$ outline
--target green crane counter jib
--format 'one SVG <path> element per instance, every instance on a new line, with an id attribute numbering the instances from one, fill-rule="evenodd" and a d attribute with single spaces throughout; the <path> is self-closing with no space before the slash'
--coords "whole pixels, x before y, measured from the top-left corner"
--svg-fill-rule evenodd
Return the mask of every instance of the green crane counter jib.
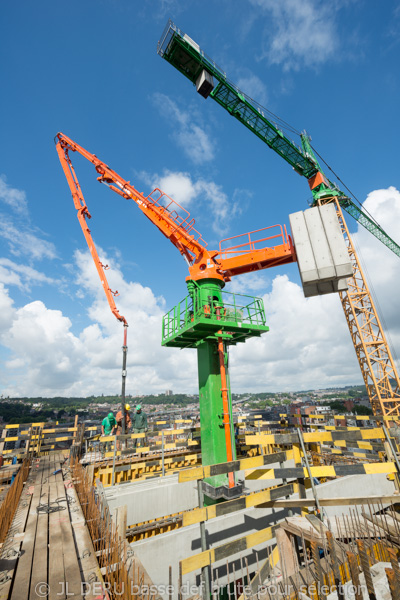
<path id="1" fill-rule="evenodd" d="M 310 186 L 313 178 L 322 172 L 310 145 L 308 135 L 301 135 L 302 148 L 289 140 L 277 126 L 265 116 L 264 109 L 246 95 L 227 79 L 226 75 L 200 48 L 191 38 L 179 30 L 173 23 L 169 21 L 158 44 L 158 53 L 191 81 L 197 87 L 200 94 L 213 99 L 251 131 L 292 166 L 295 171 L 308 179 Z M 315 204 L 327 197 L 337 196 L 342 208 L 396 254 L 400 257 L 400 246 L 386 234 L 384 230 L 366 213 L 364 209 L 356 204 L 332 182 L 325 177 L 312 188 L 313 200 Z M 205 86 L 199 87 L 199 79 L 204 71 L 207 76 Z M 214 87 L 213 77 L 217 82 Z"/>
<path id="2" fill-rule="evenodd" d="M 202 460 L 203 465 L 222 463 L 228 461 L 224 420 L 223 389 L 218 342 L 222 338 L 224 342 L 224 360 L 226 373 L 228 373 L 228 346 L 244 341 L 250 337 L 259 336 L 270 329 L 266 325 L 265 311 L 262 299 L 223 291 L 224 282 L 216 279 L 204 279 L 199 281 L 187 280 L 189 294 L 185 299 L 166 314 L 163 319 L 162 342 L 163 346 L 197 349 L 199 390 Z M 228 475 L 222 474 L 205 480 L 209 495 L 205 497 L 205 503 L 211 503 L 220 498 L 229 498 Z M 232 444 L 232 459 L 236 459 L 229 378 L 227 374 L 228 415 Z"/>

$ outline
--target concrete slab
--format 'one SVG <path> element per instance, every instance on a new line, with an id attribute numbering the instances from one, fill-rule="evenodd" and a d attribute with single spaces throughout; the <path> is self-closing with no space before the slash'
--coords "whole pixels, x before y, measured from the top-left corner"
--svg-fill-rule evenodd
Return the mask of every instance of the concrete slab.
<path id="1" fill-rule="evenodd" d="M 337 277 L 346 278 L 353 275 L 353 270 L 348 251 L 338 220 L 334 204 L 330 203 L 323 206 L 319 207 L 320 214 L 327 238 Z"/>
<path id="2" fill-rule="evenodd" d="M 336 274 L 335 267 L 327 238 L 320 211 L 318 207 L 314 207 L 305 211 L 304 216 L 317 268 L 319 279 L 332 279 L 336 278 Z"/>
<path id="3" fill-rule="evenodd" d="M 289 215 L 290 226 L 296 250 L 297 260 L 301 278 L 303 285 L 313 283 L 319 280 L 319 275 L 306 223 L 303 211 L 300 211 Z"/>

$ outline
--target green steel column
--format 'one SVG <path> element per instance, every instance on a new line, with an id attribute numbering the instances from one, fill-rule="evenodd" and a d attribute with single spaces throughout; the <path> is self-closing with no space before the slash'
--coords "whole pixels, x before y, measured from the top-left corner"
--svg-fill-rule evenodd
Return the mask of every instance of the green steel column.
<path id="1" fill-rule="evenodd" d="M 223 410 L 219 361 L 216 341 L 204 341 L 197 348 L 198 358 L 199 395 L 200 409 L 201 439 L 202 464 L 207 465 L 226 462 L 227 458 L 225 434 L 223 422 Z M 223 485 L 228 485 L 228 475 L 219 475 L 205 480 L 216 487 Z M 230 421 L 232 421 L 232 408 L 230 403 Z M 236 452 L 233 457 L 236 458 Z"/>
<path id="2" fill-rule="evenodd" d="M 222 388 L 217 342 L 213 340 L 204 340 L 197 346 L 198 364 L 199 392 L 201 435 L 202 464 L 206 465 L 227 462 L 225 431 L 223 421 L 223 405 L 221 388 Z M 218 298 L 218 303 L 222 305 L 221 287 L 225 284 L 221 281 L 208 279 L 196 283 L 196 296 L 197 302 L 196 311 L 203 310 L 204 306 L 210 301 L 210 296 Z M 205 480 L 215 487 L 228 485 L 228 475 L 219 475 Z M 230 390 L 229 391 L 229 419 L 232 424 L 232 410 Z M 233 446 L 233 456 L 236 460 L 236 450 Z M 191 293 L 190 287 L 188 282 L 189 293 Z"/>

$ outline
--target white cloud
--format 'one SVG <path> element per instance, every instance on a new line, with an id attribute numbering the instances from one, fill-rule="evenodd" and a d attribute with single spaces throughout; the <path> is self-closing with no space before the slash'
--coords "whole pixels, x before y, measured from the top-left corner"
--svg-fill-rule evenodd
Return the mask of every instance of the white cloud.
<path id="1" fill-rule="evenodd" d="M 228 283 L 226 290 L 232 293 L 246 294 L 253 293 L 262 293 L 271 283 L 272 272 L 268 275 L 265 270 L 258 272 L 250 273 L 239 276 L 233 277 L 231 282 Z"/>
<path id="2" fill-rule="evenodd" d="M 15 310 L 13 306 L 13 300 L 10 298 L 8 290 L 3 283 L 0 283 L 0 340 L 3 333 L 7 332 L 12 322 L 14 315 Z"/>
<path id="3" fill-rule="evenodd" d="M 111 313 L 89 252 L 76 251 L 77 282 L 85 293 L 87 311 L 93 323 L 74 335 L 71 320 L 60 311 L 48 309 L 42 301 L 35 301 L 15 310 L 6 289 L 0 283 L 0 331 L 2 344 L 11 354 L 7 363 L 1 393 L 13 396 L 89 395 L 99 393 L 118 394 L 121 388 L 122 342 L 123 328 Z M 194 352 L 182 353 L 178 350 L 161 348 L 161 321 L 166 308 L 163 298 L 156 298 L 151 290 L 136 282 L 125 281 L 116 262 L 99 250 L 100 257 L 113 267 L 107 274 L 110 286 L 120 292 L 117 302 L 120 313 L 126 316 L 129 324 L 128 335 L 128 393 L 160 392 L 178 385 L 183 389 L 195 389 L 196 373 L 196 357 Z"/>
<path id="4" fill-rule="evenodd" d="M 211 141 L 207 132 L 200 124 L 196 122 L 196 117 L 191 112 L 187 112 L 179 108 L 177 103 L 164 94 L 160 93 L 155 93 L 152 98 L 161 115 L 165 117 L 173 126 L 174 130 L 172 137 L 181 148 L 190 160 L 197 164 L 202 164 L 211 160 L 214 158 L 214 148 L 215 144 Z"/>
<path id="5" fill-rule="evenodd" d="M 336 294 L 305 299 L 300 286 L 290 281 L 286 275 L 274 277 L 272 291 L 264 296 L 267 323 L 271 331 L 231 350 L 231 385 L 241 390 L 285 390 L 308 389 L 361 382 L 362 378 L 340 301 Z M 369 285 L 379 302 L 377 308 L 390 346 L 395 355 L 400 355 L 400 322 L 398 316 L 398 298 L 400 294 L 400 259 L 360 225 L 357 232 L 351 236 L 353 241 L 360 250 L 359 254 Z M 379 222 L 383 228 L 399 245 L 400 215 L 400 193 L 394 187 L 369 193 L 364 206 Z M 347 221 L 352 218 L 344 213 Z"/>
<path id="6" fill-rule="evenodd" d="M 7 258 L 0 258 L 0 282 L 9 285 L 15 285 L 20 289 L 26 291 L 30 291 L 32 284 L 54 284 L 57 280 L 51 278 L 31 267 L 27 265 L 19 264 Z"/>
<path id="7" fill-rule="evenodd" d="M 359 227 L 358 232 L 352 236 L 354 242 L 362 260 L 362 265 L 366 273 L 373 296 L 376 300 L 381 313 L 384 319 L 384 324 L 388 327 L 392 340 L 400 356 L 400 321 L 398 315 L 397 299 L 400 295 L 399 272 L 400 258 L 391 251 L 383 246 L 383 244 L 363 228 Z M 400 193 L 394 186 L 387 189 L 376 190 L 370 193 L 363 205 L 376 219 L 383 229 L 396 243 L 400 246 Z"/>
<path id="8" fill-rule="evenodd" d="M 359 381 L 361 377 L 339 298 L 335 295 L 305 299 L 300 286 L 290 281 L 286 275 L 279 275 L 273 280 L 272 291 L 264 296 L 267 324 L 271 330 L 257 339 L 253 339 L 232 349 L 231 354 L 231 378 L 232 386 L 245 390 L 283 390 L 310 389 L 322 386 L 339 385 Z"/>
<path id="9" fill-rule="evenodd" d="M 93 322 L 77 333 L 72 333 L 72 320 L 57 310 L 50 310 L 42 301 L 35 301 L 17 308 L 4 284 L 0 284 L 0 334 L 2 343 L 9 353 L 0 392 L 7 395 L 32 396 L 72 395 L 83 396 L 100 393 L 119 393 L 121 385 L 122 343 L 122 327 L 111 313 L 88 251 L 75 254 L 78 284 L 85 295 L 85 309 Z M 271 271 L 237 278 L 239 291 L 254 291 L 259 297 L 268 284 L 269 277 L 273 278 L 271 290 L 264 295 L 267 323 L 271 329 L 268 333 L 231 349 L 231 379 L 233 391 L 263 391 L 305 389 L 361 382 L 361 376 L 339 298 L 335 295 L 305 299 L 300 286 L 290 281 L 287 275 L 276 275 Z M 128 320 L 128 393 L 156 393 L 168 389 L 193 392 L 197 389 L 197 364 L 195 351 L 161 348 L 161 319 L 166 310 L 164 299 L 155 297 L 151 289 L 138 283 L 125 280 L 116 261 L 100 252 L 101 258 L 113 267 L 107 273 L 111 289 L 119 289 L 118 307 Z M 399 259 L 361 228 L 352 238 L 361 246 L 370 279 L 374 285 L 392 342 L 398 352 L 400 348 L 400 325 L 398 317 L 398 298 L 400 294 Z M 393 188 L 371 192 L 364 205 L 378 218 L 384 228 L 396 238 L 400 223 L 400 192 Z"/>
<path id="10" fill-rule="evenodd" d="M 185 208 L 192 203 L 192 202 L 198 195 L 198 191 L 195 184 L 188 173 L 180 172 L 175 172 L 165 171 L 162 176 L 156 176 L 156 179 L 153 178 L 152 185 L 157 187 L 168 195 L 179 204 Z"/>
<path id="11" fill-rule="evenodd" d="M 186 209 L 196 201 L 196 212 L 192 215 L 195 219 L 200 213 L 200 205 L 212 218 L 212 229 L 220 236 L 224 235 L 228 229 L 230 221 L 246 208 L 251 195 L 249 191 L 236 189 L 231 200 L 218 183 L 201 178 L 194 180 L 189 173 L 181 172 L 172 172 L 167 170 L 161 175 L 141 172 L 137 175 L 148 184 L 164 192 Z"/>
<path id="12" fill-rule="evenodd" d="M 267 89 L 265 85 L 259 77 L 252 73 L 248 73 L 240 77 L 237 82 L 237 87 L 242 90 L 248 96 L 262 105 L 266 106 L 268 102 L 268 98 Z"/>
<path id="13" fill-rule="evenodd" d="M 21 222 L 17 226 L 9 216 L 0 215 L 0 236 L 8 242 L 10 252 L 15 256 L 26 256 L 32 260 L 40 260 L 45 258 L 54 259 L 57 255 L 54 244 L 39 237 L 36 230 Z"/>
<path id="14" fill-rule="evenodd" d="M 25 192 L 16 188 L 12 188 L 7 184 L 5 175 L 0 175 L 0 200 L 13 210 L 14 214 L 11 213 L 5 214 L 0 213 L 0 238 L 2 238 L 8 243 L 9 251 L 15 256 L 26 256 L 32 261 L 39 260 L 46 258 L 52 259 L 56 258 L 56 253 L 54 244 L 42 238 L 42 232 L 36 228 L 31 226 L 29 222 L 29 214 L 28 205 Z"/>
<path id="15" fill-rule="evenodd" d="M 25 191 L 10 187 L 7 183 L 6 176 L 4 175 L 0 175 L 0 199 L 6 204 L 12 208 L 15 212 L 23 214 L 27 214 L 27 203 Z"/>
<path id="16" fill-rule="evenodd" d="M 271 64 L 283 64 L 285 70 L 296 69 L 302 66 L 313 67 L 320 65 L 332 58 L 336 58 L 339 47 L 339 34 L 336 22 L 336 13 L 341 3 L 328 3 L 317 0 L 281 0 L 277 2 L 273 0 L 250 0 L 251 4 L 261 9 L 269 17 L 265 32 L 266 40 L 266 47 L 263 51 L 261 57 L 268 59 Z"/>

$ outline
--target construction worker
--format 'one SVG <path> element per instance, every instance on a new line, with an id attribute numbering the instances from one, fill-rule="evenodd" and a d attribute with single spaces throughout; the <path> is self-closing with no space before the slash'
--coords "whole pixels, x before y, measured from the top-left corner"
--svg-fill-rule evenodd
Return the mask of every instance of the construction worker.
<path id="1" fill-rule="evenodd" d="M 130 410 L 130 406 L 129 404 L 125 404 L 125 433 L 126 435 L 131 427 L 131 419 L 129 411 Z M 119 410 L 116 416 L 117 425 L 117 429 L 116 434 L 118 435 L 122 435 L 123 415 L 122 410 Z M 121 450 L 121 444 L 118 440 L 117 445 L 117 450 Z M 125 442 L 124 445 L 125 447 Z"/>
<path id="2" fill-rule="evenodd" d="M 111 411 L 107 416 L 103 419 L 101 427 L 102 436 L 114 435 L 117 425 L 116 419 Z M 105 442 L 105 451 L 108 452 L 111 448 L 111 442 Z"/>
<path id="3" fill-rule="evenodd" d="M 132 421 L 133 429 L 133 433 L 142 433 L 147 432 L 148 426 L 146 413 L 142 412 L 142 408 L 140 404 L 136 406 L 136 412 L 133 418 L 133 423 Z M 134 446 L 136 447 L 139 438 L 134 439 Z"/>
<path id="4" fill-rule="evenodd" d="M 101 427 L 102 435 L 103 436 L 113 435 L 115 430 L 117 426 L 117 422 L 112 412 L 111 412 L 103 419 Z"/>
<path id="5" fill-rule="evenodd" d="M 132 422 L 129 411 L 130 411 L 130 406 L 129 404 L 125 404 L 125 432 L 126 434 L 131 427 Z M 117 435 L 123 434 L 122 433 L 122 427 L 123 417 L 122 410 L 119 410 L 116 416 L 117 426 Z"/>

